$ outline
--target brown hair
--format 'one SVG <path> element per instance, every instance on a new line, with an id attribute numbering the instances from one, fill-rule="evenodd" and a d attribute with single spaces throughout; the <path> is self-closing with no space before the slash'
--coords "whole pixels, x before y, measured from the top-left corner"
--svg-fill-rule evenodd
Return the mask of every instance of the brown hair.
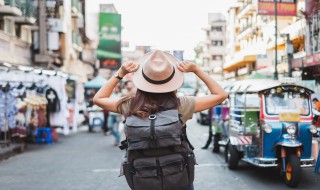
<path id="1" fill-rule="evenodd" d="M 178 109 L 180 102 L 178 98 L 175 93 L 176 92 L 158 93 L 153 93 L 147 92 L 137 89 L 136 93 L 134 97 L 130 96 L 125 97 L 121 100 L 120 101 L 118 105 L 118 110 L 120 110 L 120 108 L 121 104 L 125 103 L 129 103 L 129 110 L 126 116 L 126 117 L 129 116 L 134 115 L 139 117 L 144 118 L 148 116 L 157 112 L 172 109 Z"/>

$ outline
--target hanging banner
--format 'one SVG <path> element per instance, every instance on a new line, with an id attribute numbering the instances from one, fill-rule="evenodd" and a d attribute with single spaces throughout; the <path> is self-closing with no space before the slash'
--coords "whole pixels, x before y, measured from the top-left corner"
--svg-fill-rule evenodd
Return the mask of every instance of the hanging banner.
<path id="1" fill-rule="evenodd" d="M 100 13 L 99 18 L 99 44 L 98 48 L 96 52 L 98 58 L 100 62 L 100 68 L 105 68 L 113 70 L 120 68 L 121 64 L 121 16 L 120 14 L 110 13 Z"/>
<path id="2" fill-rule="evenodd" d="M 278 1 L 277 6 L 277 10 L 278 16 L 296 16 L 297 14 L 297 0 L 276 0 Z M 274 0 L 258 0 L 258 14 L 263 15 L 275 15 L 275 5 Z"/>

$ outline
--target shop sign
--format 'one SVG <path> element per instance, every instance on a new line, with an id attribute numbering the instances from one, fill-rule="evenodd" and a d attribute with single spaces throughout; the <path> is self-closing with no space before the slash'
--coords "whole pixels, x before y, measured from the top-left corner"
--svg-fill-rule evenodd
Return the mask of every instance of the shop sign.
<path id="1" fill-rule="evenodd" d="M 311 66 L 318 65 L 320 62 L 320 52 L 314 54 L 312 54 L 308 56 L 307 56 L 305 65 L 303 66 Z"/>
<path id="2" fill-rule="evenodd" d="M 120 14 L 110 13 L 105 13 L 101 12 L 99 16 L 99 45 L 96 54 L 100 62 L 100 68 L 105 68 L 115 70 L 121 67 L 121 16 Z"/>
<path id="3" fill-rule="evenodd" d="M 276 0 L 278 1 L 277 6 L 277 15 L 282 16 L 296 16 L 297 14 L 297 0 Z M 263 15 L 275 15 L 275 5 L 274 0 L 258 0 L 258 14 Z"/>
<path id="4" fill-rule="evenodd" d="M 320 66 L 317 66 L 313 68 L 312 71 L 312 76 L 315 77 L 319 77 L 320 75 Z"/>

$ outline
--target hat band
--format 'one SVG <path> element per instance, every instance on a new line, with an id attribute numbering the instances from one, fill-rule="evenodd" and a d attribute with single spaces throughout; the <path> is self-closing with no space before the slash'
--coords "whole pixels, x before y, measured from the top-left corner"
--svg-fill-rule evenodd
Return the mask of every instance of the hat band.
<path id="1" fill-rule="evenodd" d="M 143 70 L 142 68 L 142 74 L 145 80 L 149 82 L 149 83 L 156 84 L 164 84 L 170 81 L 174 76 L 175 72 L 175 68 L 173 66 L 173 71 L 171 75 L 167 78 L 163 80 L 157 81 L 158 80 L 154 80 L 145 75 L 144 71 Z"/>

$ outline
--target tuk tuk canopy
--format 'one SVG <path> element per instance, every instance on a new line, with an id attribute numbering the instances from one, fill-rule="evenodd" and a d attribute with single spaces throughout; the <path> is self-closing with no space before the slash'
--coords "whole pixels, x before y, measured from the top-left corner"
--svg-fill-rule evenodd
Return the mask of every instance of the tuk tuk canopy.
<path id="1" fill-rule="evenodd" d="M 273 80 L 269 79 L 248 79 L 246 80 L 238 81 L 231 85 L 230 91 L 231 93 L 235 93 L 240 92 L 238 93 L 244 92 L 253 93 L 258 92 L 262 90 L 270 88 L 281 85 L 282 84 L 278 81 Z"/>

